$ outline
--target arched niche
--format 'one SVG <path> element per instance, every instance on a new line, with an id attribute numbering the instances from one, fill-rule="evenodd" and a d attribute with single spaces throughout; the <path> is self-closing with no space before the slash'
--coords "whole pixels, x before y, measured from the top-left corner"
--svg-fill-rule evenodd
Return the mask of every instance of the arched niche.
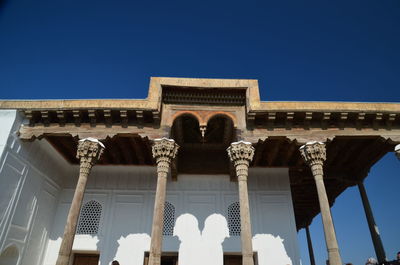
<path id="1" fill-rule="evenodd" d="M 9 246 L 2 251 L 0 255 L 0 265 L 15 265 L 18 263 L 19 257 L 19 251 L 16 245 L 15 246 L 14 244 Z"/>
<path id="2" fill-rule="evenodd" d="M 177 157 L 172 164 L 173 179 L 176 179 L 177 175 L 181 173 L 190 174 L 229 174 L 229 160 L 227 154 L 226 149 L 235 139 L 235 130 L 232 120 L 229 116 L 221 114 L 210 115 L 207 123 L 200 123 L 197 117 L 189 113 L 184 113 L 175 118 L 171 130 L 171 138 L 175 140 L 180 146 Z"/>
<path id="3" fill-rule="evenodd" d="M 185 113 L 175 118 L 171 130 L 171 138 L 173 139 L 181 146 L 185 144 L 189 144 L 200 143 L 202 138 L 200 130 L 199 122 L 196 116 L 189 113 Z"/>
<path id="4" fill-rule="evenodd" d="M 205 142 L 219 144 L 224 145 L 224 147 L 228 147 L 236 138 L 234 127 L 232 119 L 228 116 L 223 114 L 216 114 L 208 119 L 205 135 Z"/>

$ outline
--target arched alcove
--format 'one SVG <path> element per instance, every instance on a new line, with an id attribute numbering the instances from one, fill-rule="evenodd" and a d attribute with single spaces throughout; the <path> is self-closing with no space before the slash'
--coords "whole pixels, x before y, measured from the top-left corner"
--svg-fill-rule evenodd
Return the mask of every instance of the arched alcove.
<path id="1" fill-rule="evenodd" d="M 173 173 L 173 177 L 179 173 L 194 174 L 229 174 L 229 159 L 226 152 L 227 147 L 235 140 L 235 131 L 231 118 L 222 114 L 217 114 L 210 117 L 206 126 L 200 126 L 198 119 L 189 113 L 185 113 L 175 118 L 171 131 L 171 137 L 177 142 L 180 147 L 177 158 L 172 166 Z"/>
<path id="2" fill-rule="evenodd" d="M 0 257 L 0 265 L 16 265 L 18 262 L 19 256 L 19 252 L 18 248 L 14 245 L 10 245 L 1 252 Z"/>
<path id="3" fill-rule="evenodd" d="M 187 144 L 200 143 L 202 139 L 198 120 L 195 116 L 186 113 L 179 116 L 174 120 L 173 125 L 171 129 L 171 137 L 181 146 Z"/>
<path id="4" fill-rule="evenodd" d="M 231 118 L 225 115 L 218 114 L 213 116 L 208 120 L 207 124 L 207 128 L 205 134 L 205 141 L 209 143 L 214 143 L 221 144 L 227 147 L 235 140 L 235 132 L 233 124 Z"/>

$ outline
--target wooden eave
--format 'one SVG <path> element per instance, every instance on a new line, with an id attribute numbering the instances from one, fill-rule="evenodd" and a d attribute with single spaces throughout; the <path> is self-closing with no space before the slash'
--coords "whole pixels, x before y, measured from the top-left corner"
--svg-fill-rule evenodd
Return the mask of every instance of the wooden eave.
<path id="1" fill-rule="evenodd" d="M 199 103 L 203 102 L 201 96 L 212 89 L 228 91 L 235 88 L 245 91 L 246 128 L 235 128 L 238 138 L 252 142 L 256 150 L 251 167 L 276 167 L 289 168 L 290 183 L 297 229 L 306 227 L 319 212 L 318 200 L 314 182 L 310 171 L 301 158 L 298 149 L 305 141 L 314 140 L 326 142 L 327 152 L 327 159 L 324 170 L 325 174 L 324 178 L 330 204 L 349 186 L 355 185 L 364 179 L 373 165 L 388 152 L 393 150 L 394 145 L 400 142 L 400 103 L 309 102 L 260 102 L 258 84 L 257 80 L 171 78 L 153 77 L 150 82 L 149 93 L 147 99 L 56 100 L 0 100 L 0 109 L 16 109 L 27 119 L 20 129 L 20 139 L 31 140 L 38 138 L 45 138 L 72 164 L 79 163 L 75 157 L 78 138 L 95 137 L 102 140 L 107 147 L 99 165 L 155 165 L 151 155 L 151 139 L 170 136 L 170 128 L 161 124 L 163 87 L 190 91 L 204 89 L 204 93 L 196 93 Z M 224 104 L 242 104 L 243 101 L 221 96 Z M 171 102 L 176 105 L 184 95 L 177 94 L 172 97 Z M 176 177 L 179 166 L 175 163 L 171 165 L 172 175 Z M 185 104 L 189 104 L 191 99 L 186 99 Z"/>
<path id="2" fill-rule="evenodd" d="M 321 129 L 353 127 L 360 129 L 365 127 L 380 128 L 384 127 L 390 129 L 394 125 L 399 124 L 400 118 L 400 103 L 363 103 L 341 102 L 261 102 L 260 107 L 256 110 L 252 110 L 247 113 L 247 122 L 249 128 L 292 128 L 301 127 L 306 129 L 311 128 L 323 128 Z"/>

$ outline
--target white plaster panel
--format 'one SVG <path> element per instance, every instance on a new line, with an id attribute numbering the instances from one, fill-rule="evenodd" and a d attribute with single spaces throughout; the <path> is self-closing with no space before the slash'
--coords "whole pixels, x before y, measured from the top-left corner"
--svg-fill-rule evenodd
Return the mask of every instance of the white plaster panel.
<path id="1" fill-rule="evenodd" d="M 1 170 L 0 181 L 0 239 L 4 232 L 7 220 L 13 210 L 13 205 L 15 204 L 18 191 L 18 187 L 21 186 L 22 177 L 21 173 L 17 171 L 14 167 L 12 167 L 7 163 L 5 163 Z"/>
<path id="2" fill-rule="evenodd" d="M 42 257 L 48 241 L 53 222 L 55 207 L 58 201 L 58 193 L 61 180 L 67 170 L 66 163 L 56 151 L 45 141 L 21 142 L 17 135 L 18 130 L 21 124 L 22 120 L 21 116 L 14 111 L 14 118 L 9 124 L 13 127 L 8 129 L 3 126 L 0 135 L 0 146 L 5 143 L 5 146 L 0 148 L 4 152 L 1 157 L 0 180 L 0 251 L 11 244 L 15 244 L 18 247 L 20 259 L 18 264 L 37 265 L 42 264 Z M 0 111 L 0 120 L 4 126 L 3 119 L 3 111 Z"/>
<path id="3" fill-rule="evenodd" d="M 0 110 L 0 122 L 1 126 L 0 135 L 0 158 L 7 144 L 8 139 L 14 123 L 16 119 L 16 110 Z"/>
<path id="4" fill-rule="evenodd" d="M 90 176 L 84 200 L 87 201 L 94 197 L 104 205 L 101 224 L 102 233 L 95 239 L 78 240 L 74 247 L 74 251 L 100 251 L 100 264 L 108 264 L 116 257 L 127 260 L 134 251 L 129 250 L 128 242 L 142 242 L 144 246 L 150 236 L 157 176 L 154 167 L 94 167 Z M 297 240 L 291 201 L 287 169 L 257 169 L 250 172 L 249 181 L 249 193 L 253 231 L 253 235 L 258 234 L 266 235 L 270 234 L 276 238 L 281 236 L 285 250 L 296 265 Z M 199 224 L 199 229 L 203 230 L 205 219 L 215 213 L 227 217 L 227 208 L 230 204 L 239 200 L 237 182 L 231 182 L 228 175 L 209 176 L 205 175 L 178 175 L 178 181 L 173 182 L 169 179 L 167 183 L 167 200 L 175 206 L 175 218 L 185 213 L 195 216 Z M 61 193 L 47 253 L 48 258 L 45 264 L 54 264 L 56 257 L 51 252 L 57 251 L 76 183 L 78 174 L 77 167 L 73 167 L 74 175 L 64 179 L 65 186 Z M 225 238 L 222 244 L 223 252 L 240 253 L 240 237 Z M 177 237 L 165 236 L 163 242 L 163 251 L 177 252 L 180 243 Z M 140 263 L 143 258 L 141 254 L 133 259 Z M 137 253 L 146 251 L 142 249 Z"/>
<path id="5" fill-rule="evenodd" d="M 28 264 L 37 265 L 41 264 L 44 252 L 47 242 L 50 230 L 52 223 L 52 218 L 48 218 L 54 214 L 54 213 L 57 202 L 57 197 L 44 189 L 50 186 L 44 186 L 38 203 L 38 208 L 29 239 L 27 242 L 27 246 L 22 260 L 22 264 Z"/>
<path id="6" fill-rule="evenodd" d="M 291 203 L 290 194 L 282 194 L 271 192 L 273 193 L 260 193 L 256 194 L 255 208 L 251 213 L 252 220 L 256 219 L 256 222 L 253 222 L 253 234 L 268 234 L 275 237 L 279 237 L 283 240 L 282 242 L 289 256 L 293 262 L 293 264 L 298 264 L 299 260 L 299 252 L 298 248 L 297 235 Z"/>

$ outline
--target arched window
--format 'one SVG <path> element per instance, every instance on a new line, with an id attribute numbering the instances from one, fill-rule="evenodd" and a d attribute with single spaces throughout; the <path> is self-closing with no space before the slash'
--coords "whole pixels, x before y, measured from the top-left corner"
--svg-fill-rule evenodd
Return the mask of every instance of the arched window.
<path id="1" fill-rule="evenodd" d="M 95 235 L 98 233 L 100 220 L 102 209 L 102 207 L 100 203 L 94 200 L 92 200 L 84 204 L 81 210 L 79 220 L 76 234 L 84 234 Z"/>
<path id="2" fill-rule="evenodd" d="M 17 264 L 19 257 L 19 252 L 18 248 L 14 245 L 10 245 L 12 246 L 8 246 L 0 255 L 0 265 L 13 265 Z"/>
<path id="3" fill-rule="evenodd" d="M 240 236 L 241 232 L 240 210 L 240 207 L 239 202 L 234 202 L 228 206 L 228 222 L 229 232 L 230 236 Z"/>
<path id="4" fill-rule="evenodd" d="M 166 236 L 172 236 L 173 234 L 173 229 L 175 225 L 175 207 L 171 203 L 166 201 L 165 203 L 164 214 L 163 231 L 163 235 Z"/>

